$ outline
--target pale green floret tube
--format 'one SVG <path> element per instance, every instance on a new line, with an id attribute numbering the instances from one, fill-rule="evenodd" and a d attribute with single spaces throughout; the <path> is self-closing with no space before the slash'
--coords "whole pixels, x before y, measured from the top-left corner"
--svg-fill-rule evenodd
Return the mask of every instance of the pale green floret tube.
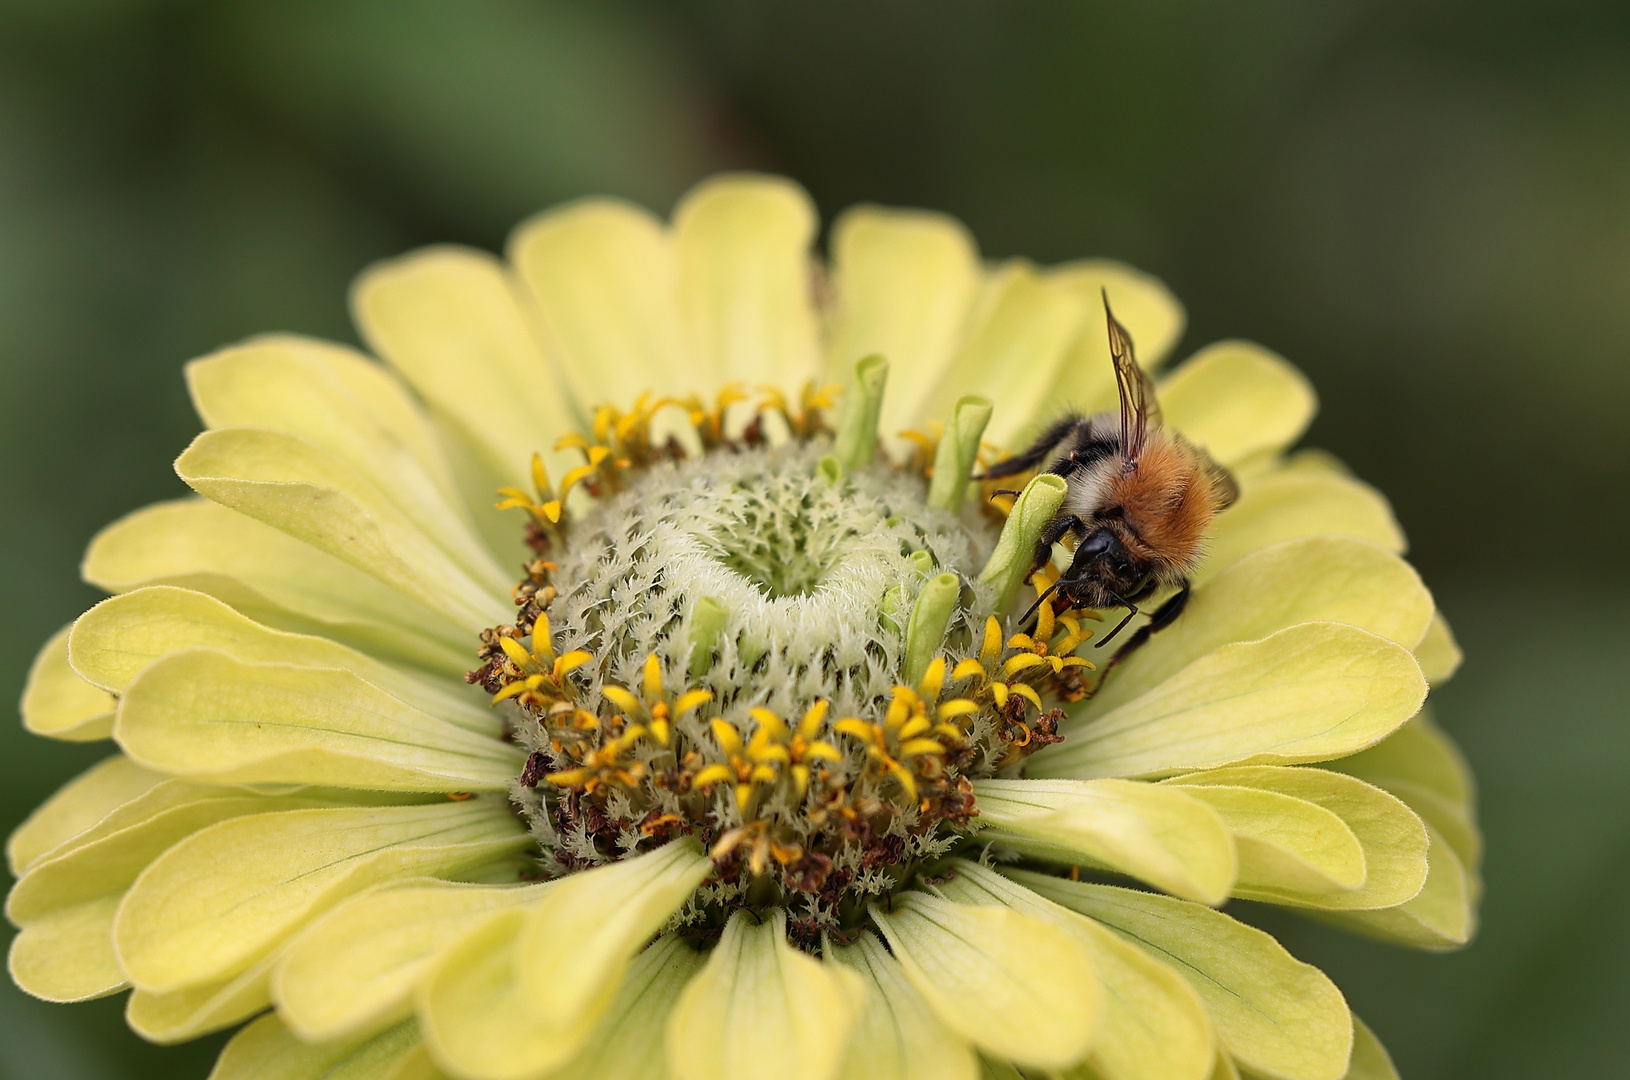
<path id="1" fill-rule="evenodd" d="M 1021 585 L 1030 574 L 1036 546 L 1043 532 L 1054 517 L 1063 501 L 1068 486 L 1060 476 L 1041 474 L 1032 479 L 1022 491 L 1004 525 L 995 550 L 980 575 L 980 580 L 994 587 L 997 595 L 995 610 L 1002 612 L 1010 607 Z"/>
<path id="2" fill-rule="evenodd" d="M 880 355 L 871 355 L 856 363 L 847 387 L 833 447 L 833 454 L 846 469 L 859 468 L 873 463 L 877 446 L 880 419 L 889 366 L 885 358 Z"/>
<path id="3" fill-rule="evenodd" d="M 951 426 L 944 433 L 938 445 L 927 501 L 931 505 L 955 513 L 961 509 L 976 460 L 981 438 L 993 412 L 993 407 L 989 399 L 976 395 L 968 395 L 957 401 Z"/>

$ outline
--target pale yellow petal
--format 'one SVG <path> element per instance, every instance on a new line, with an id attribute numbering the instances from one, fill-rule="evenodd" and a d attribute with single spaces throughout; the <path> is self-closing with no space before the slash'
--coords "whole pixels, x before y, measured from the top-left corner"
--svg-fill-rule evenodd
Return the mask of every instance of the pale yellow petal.
<path id="1" fill-rule="evenodd" d="M 1426 826 L 1431 843 L 1427 858 L 1431 868 L 1423 886 L 1416 895 L 1398 906 L 1378 910 L 1319 912 L 1320 917 L 1341 927 L 1394 943 L 1436 951 L 1452 950 L 1467 944 L 1475 933 L 1477 917 L 1474 901 L 1474 888 L 1466 868 L 1447 840 L 1434 827 Z"/>
<path id="2" fill-rule="evenodd" d="M 223 1050 L 208 1080 L 433 1080 L 440 1075 L 422 1063 L 418 1026 L 411 1021 L 371 1038 L 315 1044 L 304 1043 L 289 1030 L 275 1012 L 262 1017 L 238 1032 Z"/>
<path id="3" fill-rule="evenodd" d="M 450 468 L 430 422 L 400 382 L 384 368 L 352 350 L 321 341 L 276 334 L 227 348 L 186 365 L 187 381 L 196 410 L 209 428 L 255 427 L 279 431 L 332 452 L 368 478 L 421 529 L 451 545 L 471 542 L 474 538 L 453 482 Z"/>
<path id="4" fill-rule="evenodd" d="M 1211 1026 L 1202 1002 L 1181 976 L 1147 953 L 1118 939 L 1109 931 L 986 866 L 964 859 L 953 862 L 948 881 L 935 887 L 948 898 L 965 904 L 998 904 L 1064 931 L 1086 951 L 1103 986 L 1103 1014 L 1088 1058 L 1064 1076 L 1108 1080 L 1205 1080 L 1213 1068 L 1215 1053 Z"/>
<path id="5" fill-rule="evenodd" d="M 8 839 L 6 849 L 9 870 L 17 877 L 37 860 L 91 828 L 117 808 L 137 798 L 165 779 L 163 775 L 138 765 L 120 753 L 105 759 L 71 780 L 33 811 Z"/>
<path id="6" fill-rule="evenodd" d="M 1399 1076 L 1386 1049 L 1370 1029 L 1355 1015 L 1352 1019 L 1354 1034 L 1354 1044 L 1348 1071 L 1341 1080 L 1399 1080 Z"/>
<path id="7" fill-rule="evenodd" d="M 1301 891 L 1290 882 L 1240 882 L 1235 894 L 1254 899 L 1332 910 L 1372 909 L 1399 905 L 1420 892 L 1427 875 L 1427 833 L 1419 817 L 1395 796 L 1353 777 L 1323 769 L 1249 766 L 1216 770 L 1174 778 L 1169 784 L 1191 790 L 1201 786 L 1252 787 L 1315 803 L 1339 817 L 1353 833 L 1363 848 L 1366 873 L 1362 885 L 1347 892 Z"/>
<path id="8" fill-rule="evenodd" d="M 1392 552 L 1366 540 L 1340 536 L 1316 536 L 1287 541 L 1251 553 L 1195 589 L 1181 618 L 1154 636 L 1114 673 L 1080 716 L 1102 714 L 1161 683 L 1207 653 L 1232 642 L 1257 640 L 1300 622 L 1325 621 L 1351 624 L 1408 648 L 1415 648 L 1432 617 L 1432 598 L 1411 566 Z"/>
<path id="9" fill-rule="evenodd" d="M 438 246 L 373 266 L 357 279 L 351 300 L 355 319 L 368 344 L 397 370 L 482 459 L 488 471 L 504 483 L 525 487 L 532 453 L 543 452 L 557 478 L 571 458 L 554 453 L 555 440 L 578 425 L 580 418 L 559 378 L 558 363 L 544 355 L 517 289 L 498 260 L 482 251 Z"/>
<path id="10" fill-rule="evenodd" d="M 967 393 L 983 396 L 993 403 L 994 411 L 984 437 L 997 445 L 1007 445 L 1058 402 L 1051 390 L 1088 318 L 1088 305 L 1075 291 L 1041 273 L 1028 263 L 1015 259 L 990 274 L 970 312 L 970 323 L 961 348 L 915 411 L 914 424 L 928 419 L 944 420 L 953 414 L 956 401 Z"/>
<path id="11" fill-rule="evenodd" d="M 1208 452 L 1215 461 L 1227 467 L 1262 454 L 1283 451 L 1300 436 L 1318 408 L 1314 390 L 1303 375 L 1280 357 L 1250 342 L 1228 341 L 1210 345 L 1182 364 L 1158 386 L 1158 395 L 1165 423 Z"/>
<path id="12" fill-rule="evenodd" d="M 1416 655 L 1429 682 L 1436 686 L 1450 679 L 1458 669 L 1463 659 L 1463 654 L 1447 622 L 1440 613 L 1435 613 L 1423 638 L 1415 648 Z"/>
<path id="13" fill-rule="evenodd" d="M 110 995 L 129 985 L 117 961 L 112 942 L 111 930 L 120 895 L 116 893 L 58 909 L 25 924 L 11 943 L 7 967 L 14 982 L 27 993 L 49 1001 L 61 1003 L 83 1001 Z"/>
<path id="14" fill-rule="evenodd" d="M 914 891 L 901 894 L 892 913 L 874 906 L 871 913 L 908 979 L 947 1027 L 986 1053 L 1031 1068 L 1064 1068 L 1081 1060 L 1091 1047 L 1104 1006 L 1104 991 L 1086 948 L 1067 931 L 1006 907 L 962 905 Z"/>
<path id="15" fill-rule="evenodd" d="M 547 211 L 515 229 L 508 244 L 508 256 L 530 291 L 546 334 L 560 358 L 559 373 L 585 412 L 605 403 L 625 409 L 641 390 L 663 395 L 714 391 L 714 386 L 689 385 L 683 374 L 694 367 L 680 328 L 675 244 L 663 224 L 645 209 L 615 199 L 593 198 Z"/>
<path id="16" fill-rule="evenodd" d="M 214 650 L 195 649 L 169 655 L 149 665 L 130 683 L 122 700 L 114 735 L 131 758 L 165 772 L 223 783 L 294 783 L 404 791 L 506 790 L 525 760 L 521 749 L 431 715 L 385 693 L 348 671 L 241 662 Z"/>
<path id="17" fill-rule="evenodd" d="M 1373 783 L 1403 800 L 1444 838 L 1460 861 L 1467 877 L 1471 900 L 1474 906 L 1482 890 L 1479 869 L 1483 844 L 1476 820 L 1476 795 L 1471 771 L 1454 742 L 1431 721 L 1428 708 L 1423 711 L 1383 742 L 1359 754 L 1332 763 L 1331 767 Z"/>
<path id="18" fill-rule="evenodd" d="M 1112 260 L 1083 260 L 1063 264 L 1048 271 L 1049 280 L 1077 294 L 1086 311 L 1082 330 L 1058 374 L 1047 400 L 1057 409 L 1070 408 L 1087 414 L 1116 407 L 1116 388 L 1103 305 L 1106 295 L 1117 320 L 1123 324 L 1132 338 L 1140 365 L 1151 373 L 1160 367 L 1182 336 L 1187 316 L 1180 302 L 1160 280 L 1129 266 Z"/>
<path id="19" fill-rule="evenodd" d="M 1322 894 L 1353 891 L 1364 884 L 1368 872 L 1362 843 L 1338 815 L 1316 804 L 1277 792 L 1247 787 L 1218 785 L 1189 787 L 1185 790 L 1214 809 L 1234 836 L 1239 862 L 1237 895 L 1264 889 L 1286 889 L 1294 892 Z"/>
<path id="20" fill-rule="evenodd" d="M 377 882 L 416 875 L 457 875 L 525 845 L 529 840 L 500 799 L 479 799 L 419 806 L 298 810 L 237 818 L 205 829 L 171 848 L 150 865 L 128 893 L 115 921 L 115 944 L 125 971 L 137 986 L 155 992 L 178 990 L 230 977 L 249 968 L 318 913 Z"/>
<path id="21" fill-rule="evenodd" d="M 1207 1080 L 1214 1066 L 1216 1053 L 1207 1011 L 1194 990 L 1180 975 L 1143 950 L 1126 943 L 1093 922 L 1084 919 L 1079 922 L 1080 931 L 1091 943 L 1095 964 L 1106 989 L 1104 1020 L 1090 1060 L 1094 1072 L 1108 1080 Z"/>
<path id="22" fill-rule="evenodd" d="M 40 650 L 29 671 L 20 707 L 25 728 L 35 734 L 76 742 L 102 740 L 111 734 L 115 701 L 111 695 L 87 682 L 72 670 L 68 660 L 67 643 L 71 627 L 65 627 L 50 638 Z"/>
<path id="23" fill-rule="evenodd" d="M 979 1061 L 971 1046 L 947 1029 L 908 981 L 899 963 L 891 957 L 876 937 L 867 930 L 854 944 L 827 948 L 827 959 L 850 967 L 866 982 L 868 992 L 849 1043 L 842 1080 L 975 1080 L 979 1072 Z"/>
<path id="24" fill-rule="evenodd" d="M 440 952 L 418 987 L 417 1010 L 427 1044 L 436 1063 L 458 1080 L 529 1080 L 545 1076 L 571 1060 L 592 1033 L 593 1024 L 581 1023 L 566 1028 L 553 1024 L 533 1010 L 521 989 L 521 959 L 517 943 L 527 915 L 521 908 L 507 908 L 485 918 Z"/>
<path id="25" fill-rule="evenodd" d="M 669 1069 L 678 1080 L 758 1080 L 764 1076 L 783 1080 L 835 1080 L 843 1065 L 848 1039 L 865 994 L 864 982 L 845 966 L 818 961 L 792 947 L 785 939 L 785 915 L 779 907 L 761 924 L 745 911 L 734 912 L 702 971 L 690 980 L 668 1018 L 666 1037 Z"/>
<path id="26" fill-rule="evenodd" d="M 1397 644 L 1346 624 L 1315 622 L 1295 625 L 1259 641 L 1226 645 L 1192 663 L 1155 688 L 1117 708 L 1070 728 L 1065 742 L 1033 756 L 1027 770 L 1030 775 L 1078 777 L 1156 775 L 1228 764 L 1317 762 L 1355 752 L 1381 740 L 1418 711 L 1427 688 L 1411 653 Z"/>
<path id="27" fill-rule="evenodd" d="M 176 473 L 197 492 L 344 560 L 473 631 L 505 621 L 511 583 L 483 547 L 473 543 L 450 549 L 424 533 L 364 475 L 330 451 L 277 432 L 246 428 L 209 431 L 197 437 L 176 461 Z"/>
<path id="28" fill-rule="evenodd" d="M 592 1035 L 570 1063 L 551 1075 L 551 1080 L 666 1080 L 671 1076 L 663 1035 L 668 1019 L 686 984 L 703 965 L 704 956 L 682 937 L 670 935 L 658 939 L 632 961 L 616 997 Z"/>
<path id="29" fill-rule="evenodd" d="M 235 1025 L 267 1008 L 271 1003 L 268 987 L 268 974 L 273 958 L 267 957 L 248 969 L 232 977 L 166 993 L 153 993 L 137 988 L 126 1002 L 125 1019 L 131 1029 L 149 1041 L 162 1044 L 178 1043 Z"/>
<path id="30" fill-rule="evenodd" d="M 1135 877 L 1172 893 L 1206 903 L 1222 903 L 1235 881 L 1236 861 L 1232 838 L 1214 809 L 1194 797 L 1170 798 L 1172 789 L 1134 781 L 1103 779 L 1094 781 L 993 779 L 973 782 L 982 822 L 1007 835 L 1040 842 L 1040 854 L 1056 852 L 1071 861 L 1082 860 Z"/>
<path id="31" fill-rule="evenodd" d="M 1144 892 L 1066 880 L 1025 871 L 1003 871 L 1053 901 L 1102 923 L 1182 974 L 1202 997 L 1226 1051 L 1256 1074 L 1288 1080 L 1341 1080 L 1354 1039 L 1345 1002 L 1337 987 L 1317 969 L 1294 959 L 1271 935 L 1204 906 Z"/>
<path id="32" fill-rule="evenodd" d="M 272 994 L 291 1029 L 308 1041 L 324 1041 L 372 1032 L 399 1022 L 411 1015 L 413 990 L 441 949 L 489 913 L 510 906 L 535 901 L 547 886 L 487 887 L 441 883 L 402 887 L 388 887 L 347 900 L 309 926 L 282 951 L 272 976 Z"/>
<path id="33" fill-rule="evenodd" d="M 940 214 L 862 206 L 845 211 L 832 225 L 830 242 L 834 304 L 827 331 L 825 372 L 829 382 L 844 383 L 858 360 L 877 353 L 887 358 L 891 374 L 878 429 L 886 444 L 898 451 L 902 442 L 896 433 L 911 426 L 923 403 L 934 390 L 958 346 L 982 275 L 975 241 L 958 221 Z"/>
<path id="34" fill-rule="evenodd" d="M 378 655 L 396 656 L 419 666 L 457 676 L 469 667 L 469 632 L 428 607 L 341 560 L 269 526 L 217 504 L 195 498 L 148 506 L 108 526 L 92 541 L 81 570 L 85 579 L 113 593 L 127 592 L 146 585 L 170 584 L 208 593 L 270 627 L 331 637 Z"/>
<path id="35" fill-rule="evenodd" d="M 1400 554 L 1406 547 L 1404 537 L 1385 499 L 1371 487 L 1342 474 L 1286 466 L 1243 481 L 1240 499 L 1216 520 L 1206 546 L 1206 554 L 1193 579 L 1197 584 L 1208 580 L 1233 563 L 1256 550 L 1294 538 L 1327 534 L 1355 536 Z"/>
<path id="36" fill-rule="evenodd" d="M 558 1026 L 568 1027 L 597 1018 L 609 1004 L 633 955 L 652 938 L 714 868 L 695 840 L 678 839 L 645 854 L 569 876 L 558 883 L 532 907 L 520 944 L 523 957 L 523 991 L 536 1010 Z"/>
<path id="37" fill-rule="evenodd" d="M 14 887 L 7 899 L 7 915 L 19 924 L 29 923 L 63 907 L 79 904 L 108 894 L 121 894 L 153 859 L 177 842 L 199 830 L 232 817 L 285 809 L 301 809 L 372 801 L 375 797 L 359 792 L 346 799 L 345 793 L 308 791 L 266 796 L 246 790 L 205 786 L 182 780 L 168 780 L 115 809 L 90 828 L 37 859 Z"/>
<path id="38" fill-rule="evenodd" d="M 727 383 L 739 380 L 751 387 L 768 383 L 794 392 L 819 371 L 817 332 L 813 302 L 811 245 L 817 225 L 815 209 L 802 188 L 782 178 L 735 173 L 705 180 L 682 199 L 674 211 L 673 230 L 678 263 L 678 295 L 682 324 L 691 347 L 693 369 L 685 372 L 692 390 L 708 393 Z"/>
<path id="39" fill-rule="evenodd" d="M 288 633 L 261 625 L 206 594 L 169 586 L 151 586 L 101 602 L 75 622 L 69 642 L 70 662 L 83 677 L 114 693 L 122 693 L 139 672 L 160 657 L 195 648 L 211 649 L 245 662 L 348 671 L 388 694 L 441 720 L 494 738 L 501 733 L 503 720 L 489 707 L 482 693 L 462 682 L 424 676 L 375 659 L 324 637 Z"/>

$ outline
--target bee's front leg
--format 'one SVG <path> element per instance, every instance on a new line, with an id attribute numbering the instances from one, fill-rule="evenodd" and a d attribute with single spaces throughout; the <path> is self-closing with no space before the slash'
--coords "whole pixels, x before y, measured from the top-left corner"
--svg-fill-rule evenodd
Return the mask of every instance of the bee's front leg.
<path id="1" fill-rule="evenodd" d="M 1061 514 L 1050 521 L 1038 540 L 1030 570 L 1026 577 L 1027 581 L 1052 560 L 1052 547 L 1070 532 L 1081 528 L 1079 520 L 1072 514 Z"/>

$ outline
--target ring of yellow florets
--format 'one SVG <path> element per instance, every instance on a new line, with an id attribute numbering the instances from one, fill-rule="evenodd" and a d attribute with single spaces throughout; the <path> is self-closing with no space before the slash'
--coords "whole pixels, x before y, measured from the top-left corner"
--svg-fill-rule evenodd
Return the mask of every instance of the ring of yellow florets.
<path id="1" fill-rule="evenodd" d="M 724 414 L 741 396 L 727 390 L 714 410 L 683 402 L 702 446 L 652 440 L 651 419 L 670 402 L 642 399 L 629 414 L 600 409 L 591 434 L 562 440 L 585 456 L 556 493 L 535 461 L 535 492 L 506 491 L 505 505 L 526 508 L 534 559 L 516 589 L 517 621 L 484 633 L 480 666 L 469 677 L 512 708 L 513 737 L 530 752 L 513 792 L 545 854 L 543 872 L 550 877 L 612 862 L 685 833 L 707 845 L 716 870 L 675 920 L 705 933 L 738 907 L 786 907 L 793 938 L 811 944 L 824 932 L 845 936 L 864 918 L 867 900 L 890 894 L 966 841 L 978 826 L 971 780 L 1012 772 L 1026 755 L 1057 739 L 1058 701 L 1080 696 L 1082 660 L 1072 655 L 1090 634 L 1043 603 L 1034 633 L 1004 637 L 989 594 L 967 583 L 941 649 L 911 686 L 900 678 L 906 615 L 929 570 L 955 571 L 989 551 L 991 527 L 974 508 L 959 521 L 921 505 L 923 462 L 834 482 L 823 468 L 825 395 L 807 389 L 797 413 L 776 396 L 764 404 L 790 436 L 778 451 L 767 447 L 761 419 L 728 438 Z M 726 603 L 662 581 L 615 547 L 655 545 L 649 557 L 675 578 L 672 534 L 712 555 L 714 572 L 753 579 L 734 562 L 740 552 L 707 547 L 719 527 L 744 528 L 726 512 L 751 507 L 749 522 L 778 535 L 761 505 L 778 499 L 814 520 L 817 531 L 855 536 L 798 596 L 778 596 L 765 580 L 733 602 L 764 607 L 738 619 Z M 774 647 L 748 642 L 765 611 L 795 618 L 853 606 L 852 623 L 817 629 L 807 663 L 773 661 Z M 657 511 L 694 498 L 689 468 L 708 469 L 707 512 L 689 534 Z M 857 625 L 866 635 L 853 664 L 817 646 L 822 637 L 851 637 Z M 583 522 L 568 515 L 565 495 L 581 482 L 602 500 Z M 807 556 L 811 539 L 796 530 L 782 541 Z M 664 614 L 640 631 L 641 603 Z M 869 588 L 870 608 L 844 592 Z M 594 515 L 636 524 L 613 529 Z"/>

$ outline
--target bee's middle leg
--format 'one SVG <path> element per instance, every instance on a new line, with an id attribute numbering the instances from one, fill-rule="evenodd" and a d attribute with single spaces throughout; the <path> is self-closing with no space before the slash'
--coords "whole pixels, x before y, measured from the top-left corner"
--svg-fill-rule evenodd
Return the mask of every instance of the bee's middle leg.
<path id="1" fill-rule="evenodd" d="M 1170 625 L 1185 609 L 1191 593 L 1191 584 L 1185 580 L 1176 593 L 1169 598 L 1152 614 L 1148 623 L 1141 627 L 1117 649 L 1104 668 L 1098 684 L 1113 670 L 1147 642 L 1153 634 Z"/>

